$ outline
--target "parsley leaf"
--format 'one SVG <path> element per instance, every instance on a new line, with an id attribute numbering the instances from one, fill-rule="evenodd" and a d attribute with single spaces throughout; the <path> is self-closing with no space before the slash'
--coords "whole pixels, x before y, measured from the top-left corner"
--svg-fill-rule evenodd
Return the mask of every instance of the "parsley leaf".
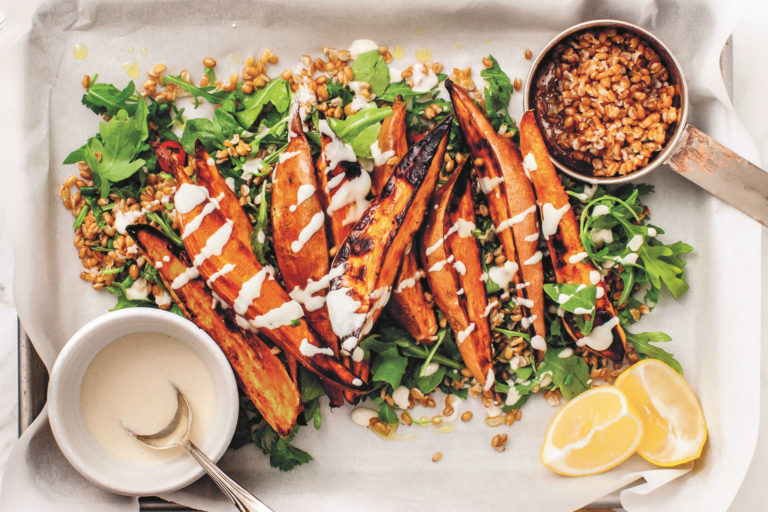
<path id="1" fill-rule="evenodd" d="M 354 73 L 354 81 L 365 82 L 370 83 L 371 91 L 378 96 L 384 93 L 388 87 L 390 82 L 390 77 L 389 68 L 379 52 L 375 49 L 361 54 L 352 62 L 351 67 Z"/>

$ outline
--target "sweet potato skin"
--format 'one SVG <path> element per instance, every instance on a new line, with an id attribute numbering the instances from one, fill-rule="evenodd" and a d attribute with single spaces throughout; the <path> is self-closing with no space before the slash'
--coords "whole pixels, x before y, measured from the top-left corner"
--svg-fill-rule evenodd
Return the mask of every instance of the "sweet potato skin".
<path id="1" fill-rule="evenodd" d="M 401 264 L 401 269 L 394 286 L 387 308 L 388 312 L 416 341 L 427 344 L 432 343 L 438 328 L 433 308 L 425 299 L 421 276 L 425 273 L 419 268 L 416 249 L 409 247 L 404 254 Z M 374 167 L 373 176 L 373 188 L 375 193 L 381 191 L 394 170 L 396 163 L 390 164 L 390 160 L 393 156 L 398 162 L 408 151 L 406 135 L 406 104 L 402 101 L 396 100 L 392 106 L 392 114 L 383 120 L 377 143 L 382 155 L 394 154 L 387 161 Z"/>
<path id="2" fill-rule="evenodd" d="M 214 297 L 201 279 L 193 279 L 174 290 L 170 284 L 189 267 L 190 262 L 185 253 L 176 247 L 161 233 L 148 225 L 133 225 L 126 229 L 151 261 L 164 263 L 156 268 L 166 287 L 189 319 L 213 338 L 227 357 L 236 373 L 241 388 L 276 432 L 283 437 L 290 435 L 301 407 L 299 392 L 283 364 L 257 336 L 236 326 L 231 311 L 219 312 L 213 307 Z"/>
<path id="3" fill-rule="evenodd" d="M 462 168 L 454 172 L 449 181 L 436 191 L 422 230 L 422 241 L 420 255 L 436 303 L 447 319 L 454 333 L 458 348 L 467 367 L 477 381 L 487 388 L 494 382 L 490 328 L 486 313 L 487 301 L 484 285 L 481 279 L 482 271 L 479 248 L 474 237 L 454 228 L 460 222 L 475 223 L 474 209 L 469 186 L 469 173 Z"/>
<path id="4" fill-rule="evenodd" d="M 212 201 L 200 193 L 204 187 L 193 183 L 169 151 L 157 145 L 155 152 L 173 171 L 179 184 L 175 199 L 177 217 L 182 230 L 185 248 L 193 259 L 194 267 L 205 279 L 215 293 L 263 334 L 308 369 L 346 389 L 359 392 L 367 391 L 366 384 L 352 374 L 331 354 L 323 352 L 326 348 L 307 324 L 300 305 L 291 299 L 274 278 L 269 267 L 263 267 L 256 259 L 250 247 L 231 235 L 234 230 L 233 221 L 224 217 L 223 209 L 210 208 L 203 214 Z M 241 290 L 245 290 L 246 282 L 250 288 L 241 297 Z M 185 207 L 180 208 L 180 198 Z M 306 355 L 309 350 L 315 355 Z M 302 342 L 306 346 L 302 352 Z"/>
<path id="5" fill-rule="evenodd" d="M 534 328 L 535 333 L 543 339 L 546 335 L 543 289 L 543 268 L 541 262 L 541 255 L 538 251 L 538 236 L 539 230 L 534 191 L 525 175 L 519 151 L 512 141 L 498 134 L 480 109 L 460 87 L 447 80 L 445 85 L 449 90 L 459 123 L 470 147 L 481 177 L 481 187 L 487 198 L 491 216 L 497 228 L 497 235 L 503 247 L 506 259 L 519 265 L 513 281 L 516 294 L 526 306 L 530 314 L 527 318 Z"/>
<path id="6" fill-rule="evenodd" d="M 555 231 L 549 236 L 545 233 L 557 281 L 563 283 L 594 284 L 602 290 L 602 296 L 596 300 L 594 327 L 602 325 L 616 316 L 613 306 L 608 298 L 604 280 L 589 259 L 585 259 L 575 263 L 569 263 L 569 257 L 585 252 L 580 240 L 578 223 L 572 210 L 569 206 L 557 224 Z M 528 169 L 528 173 L 534 186 L 541 210 L 548 204 L 556 210 L 569 205 L 568 196 L 552 164 L 542 136 L 536 123 L 533 111 L 528 111 L 522 117 L 519 128 L 522 154 L 535 162 L 536 169 Z M 626 336 L 620 324 L 612 328 L 613 340 L 609 348 L 602 351 L 596 351 L 587 346 L 592 352 L 615 361 L 621 361 L 626 351 Z M 583 336 L 575 327 L 573 316 L 568 312 L 564 317 L 564 325 L 573 339 L 578 343 Z M 590 276 L 600 275 L 599 282 L 593 283 Z M 547 224 L 545 214 L 542 212 L 543 223 Z"/>
<path id="7" fill-rule="evenodd" d="M 332 270 L 343 266 L 345 272 L 332 280 L 328 306 L 332 322 L 339 322 L 333 328 L 342 341 L 342 350 L 349 353 L 356 347 L 357 343 L 370 329 L 388 300 L 404 251 L 423 221 L 428 202 L 433 192 L 444 155 L 451 118 L 449 117 L 434 128 L 426 137 L 412 147 L 400 162 L 378 197 L 374 199 L 360 220 L 355 226 L 337 252 L 332 263 Z"/>

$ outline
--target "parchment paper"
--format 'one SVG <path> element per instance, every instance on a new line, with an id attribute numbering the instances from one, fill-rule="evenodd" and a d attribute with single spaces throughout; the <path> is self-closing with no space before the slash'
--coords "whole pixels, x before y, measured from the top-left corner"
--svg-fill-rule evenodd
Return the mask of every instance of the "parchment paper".
<path id="1" fill-rule="evenodd" d="M 2 36 L 4 80 L 0 84 L 0 101 L 6 122 L 0 142 L 5 162 L 0 193 L 11 224 L 16 261 L 15 290 L 19 316 L 48 367 L 74 330 L 113 306 L 113 297 L 95 292 L 77 276 L 81 268 L 72 244 L 72 218 L 58 200 L 58 185 L 77 169 L 59 163 L 97 129 L 98 119 L 79 104 L 81 75 L 98 72 L 104 81 L 125 83 L 121 64 L 137 59 L 143 73 L 162 60 L 174 73 L 188 67 L 198 79 L 203 56 L 216 57 L 220 77 L 242 67 L 234 61 L 270 48 L 282 58 L 275 74 L 305 53 L 318 54 L 322 45 L 345 48 L 356 38 L 368 38 L 389 46 L 404 45 L 407 56 L 395 65 L 404 68 L 414 61 L 415 48 L 428 48 L 447 68 L 471 66 L 479 70 L 481 57 L 493 53 L 510 76 L 525 78 L 530 63 L 522 57 L 526 47 L 536 52 L 558 31 L 586 18 L 613 17 L 639 23 L 662 37 L 682 61 L 691 89 L 691 122 L 753 160 L 754 148 L 733 114 L 718 68 L 718 55 L 742 7 L 713 0 L 613 2 L 587 1 L 475 2 L 467 1 L 313 2 L 177 1 L 68 1 L 46 4 L 28 25 L 29 18 L 10 18 Z M 226 454 L 221 465 L 278 511 L 311 510 L 478 510 L 501 507 L 512 510 L 571 511 L 644 476 L 647 483 L 622 492 L 622 504 L 628 511 L 725 510 L 735 494 L 751 459 L 758 429 L 760 281 L 759 225 L 664 168 L 649 178 L 658 191 L 649 202 L 653 221 L 666 229 L 665 241 L 686 240 L 696 249 L 688 259 L 689 292 L 677 303 L 664 294 L 656 311 L 634 329 L 666 331 L 675 340 L 666 346 L 676 354 L 703 406 L 709 426 L 709 442 L 701 459 L 691 468 L 657 469 L 636 457 L 603 475 L 578 479 L 561 478 L 542 467 L 537 458 L 544 432 L 555 410 L 534 398 L 525 407 L 522 422 L 492 430 L 483 423 L 484 410 L 476 400 L 461 406 L 473 410 L 476 419 L 443 436 L 431 428 L 400 429 L 402 434 L 417 433 L 416 440 L 386 443 L 348 420 L 348 407 L 324 413 L 323 429 L 304 428 L 295 441 L 317 460 L 287 474 L 271 469 L 265 457 L 251 446 Z M 111 496 L 81 478 L 56 450 L 44 413 L 19 441 L 8 463 L 0 497 L 0 511 L 137 510 L 136 500 Z M 232 510 L 206 479 L 167 498 L 206 510 Z M 490 448 L 490 438 L 501 431 L 510 434 L 506 452 L 499 454 Z M 71 53 L 74 44 L 87 44 L 90 56 L 79 62 Z M 513 97 L 513 114 L 519 118 L 522 102 L 520 94 Z M 435 451 L 445 454 L 439 463 L 430 462 Z"/>

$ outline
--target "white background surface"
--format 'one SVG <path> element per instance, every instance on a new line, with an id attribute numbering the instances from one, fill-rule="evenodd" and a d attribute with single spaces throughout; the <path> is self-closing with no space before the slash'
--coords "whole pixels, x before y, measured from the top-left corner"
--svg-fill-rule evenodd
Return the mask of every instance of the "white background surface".
<path id="1" fill-rule="evenodd" d="M 768 80 L 768 34 L 765 29 L 768 18 L 768 2 L 753 0 L 734 33 L 734 88 L 735 106 L 740 118 L 751 134 L 760 151 L 762 162 L 768 162 L 768 100 L 765 93 Z M 16 421 L 17 414 L 16 353 L 16 318 L 11 294 L 12 268 L 10 245 L 5 227 L 8 217 L 13 218 L 12 212 L 0 212 L 0 472 L 11 445 L 17 434 Z M 762 510 L 765 499 L 764 481 L 768 476 L 768 433 L 760 439 L 753 464 L 745 482 L 731 509 L 737 512 Z M 762 398 L 761 416 L 763 420 L 762 425 L 768 424 L 768 358 L 763 353 Z M 9 11 L 12 0 L 0 0 L 0 10 Z M 763 248 L 766 255 L 768 234 L 763 230 Z M 739 340 L 722 340 L 736 347 Z M 756 325 L 760 320 L 755 318 L 755 328 L 766 327 Z M 734 357 L 738 357 L 738 352 L 734 348 Z M 767 280 L 763 275 L 763 286 Z"/>

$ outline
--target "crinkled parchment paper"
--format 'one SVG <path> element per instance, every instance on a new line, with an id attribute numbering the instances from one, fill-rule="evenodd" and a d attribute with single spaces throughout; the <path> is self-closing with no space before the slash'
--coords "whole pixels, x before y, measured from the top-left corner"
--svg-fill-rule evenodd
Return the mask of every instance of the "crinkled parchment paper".
<path id="1" fill-rule="evenodd" d="M 318 54 L 323 45 L 344 49 L 356 38 L 369 38 L 387 46 L 404 45 L 407 54 L 398 67 L 408 67 L 417 48 L 427 48 L 448 68 L 470 65 L 479 70 L 481 58 L 492 52 L 512 77 L 525 77 L 530 63 L 523 56 L 526 47 L 536 52 L 559 31 L 585 18 L 614 17 L 640 23 L 664 39 L 682 61 L 691 86 L 691 121 L 748 158 L 756 154 L 732 112 L 718 68 L 718 56 L 741 7 L 716 1 L 533 1 L 527 2 L 413 1 L 322 3 L 309 1 L 168 1 L 70 0 L 44 5 L 32 19 L 16 16 L 32 8 L 15 6 L 3 33 L 1 103 L 3 107 L 3 184 L 0 190 L 13 233 L 16 262 L 15 293 L 20 318 L 48 367 L 74 330 L 111 307 L 113 299 L 79 279 L 80 266 L 72 242 L 72 218 L 58 200 L 58 185 L 76 168 L 60 165 L 65 156 L 96 131 L 98 119 L 80 105 L 82 74 L 99 72 L 102 81 L 125 83 L 124 63 L 136 60 L 143 72 L 162 60 L 175 72 L 188 67 L 199 78 L 202 56 L 215 56 L 221 77 L 241 67 L 234 62 L 269 47 L 282 58 L 278 69 L 292 65 L 304 53 Z M 650 202 L 653 221 L 667 229 L 666 240 L 684 239 L 696 248 L 688 259 L 691 290 L 677 303 L 665 294 L 656 311 L 635 329 L 667 331 L 675 339 L 668 346 L 682 362 L 688 380 L 699 395 L 708 420 L 710 439 L 702 458 L 691 469 L 656 469 L 636 457 L 605 474 L 581 479 L 561 478 L 542 467 L 537 457 L 545 428 L 555 411 L 538 398 L 529 401 L 521 422 L 494 430 L 484 425 L 480 403 L 469 403 L 477 418 L 444 436 L 429 428 L 401 429 L 418 436 L 411 441 L 386 442 L 350 422 L 348 407 L 325 413 L 322 430 L 303 429 L 295 442 L 317 460 L 284 475 L 269 467 L 265 457 L 252 446 L 227 454 L 221 465 L 277 510 L 486 510 L 567 511 L 580 507 L 644 476 L 648 483 L 622 492 L 622 504 L 630 511 L 725 510 L 736 492 L 752 457 L 758 426 L 760 279 L 759 225 L 664 168 L 649 178 L 658 190 Z M 52 440 L 46 417 L 42 415 L 20 440 L 6 469 L 0 505 L 2 511 L 35 510 L 137 510 L 137 500 L 109 495 L 86 482 L 63 459 Z M 232 510 L 206 479 L 168 498 L 207 510 Z M 503 430 L 510 438 L 505 453 L 492 451 L 489 438 Z M 71 51 L 75 44 L 88 45 L 89 57 L 77 61 Z M 520 94 L 513 96 L 513 115 L 520 117 Z M 445 454 L 439 463 L 430 462 L 435 451 Z"/>

